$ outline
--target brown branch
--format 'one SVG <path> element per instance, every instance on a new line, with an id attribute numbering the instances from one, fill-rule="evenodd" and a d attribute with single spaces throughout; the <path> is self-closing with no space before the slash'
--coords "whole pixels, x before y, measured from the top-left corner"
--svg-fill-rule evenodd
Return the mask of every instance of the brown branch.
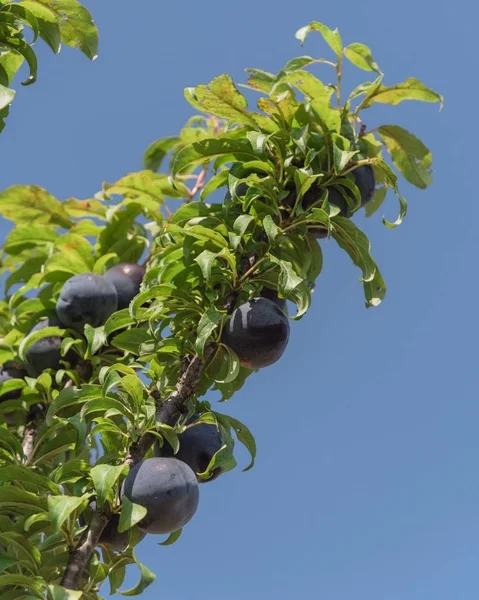
<path id="1" fill-rule="evenodd" d="M 68 589 L 77 590 L 81 582 L 81 578 L 93 552 L 99 541 L 101 535 L 108 522 L 110 517 L 108 504 L 106 502 L 103 507 L 94 512 L 89 526 L 84 532 L 78 544 L 74 549 L 70 551 L 68 562 L 61 582 L 62 586 Z"/>
<path id="2" fill-rule="evenodd" d="M 208 165 L 204 165 L 196 181 L 195 185 L 188 193 L 188 198 L 185 203 L 191 202 L 196 194 L 204 185 L 206 180 L 206 176 L 208 169 Z"/>
<path id="3" fill-rule="evenodd" d="M 174 391 L 165 400 L 157 399 L 157 409 L 156 418 L 158 422 L 169 423 L 174 414 L 181 409 L 184 404 L 194 392 L 200 378 L 202 369 L 204 365 L 210 357 L 213 351 L 212 345 L 205 348 L 205 360 L 204 362 L 196 355 L 187 362 L 185 361 L 183 371 Z M 125 461 L 130 468 L 142 460 L 142 459 L 156 440 L 156 436 L 150 433 L 146 433 L 137 443 L 132 445 L 129 453 Z"/>
<path id="4" fill-rule="evenodd" d="M 34 423 L 30 423 L 25 426 L 22 443 L 23 452 L 25 457 L 25 463 L 28 464 L 31 460 L 33 453 L 34 445 L 36 436 L 38 431 L 38 426 Z"/>

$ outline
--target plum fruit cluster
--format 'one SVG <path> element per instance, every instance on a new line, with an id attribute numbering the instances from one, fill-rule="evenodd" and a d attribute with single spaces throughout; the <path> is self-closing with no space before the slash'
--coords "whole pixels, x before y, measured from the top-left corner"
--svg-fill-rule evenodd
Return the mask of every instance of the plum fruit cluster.
<path id="1" fill-rule="evenodd" d="M 103 325 L 112 313 L 121 308 L 126 308 L 133 298 L 138 294 L 145 269 L 137 264 L 129 263 L 120 263 L 108 270 L 103 276 L 92 273 L 85 273 L 71 277 L 62 287 L 56 306 L 56 314 L 41 320 L 29 331 L 29 335 L 48 327 L 68 328 L 82 334 L 86 324 L 96 327 Z M 13 379 L 23 379 L 26 375 L 37 378 L 47 369 L 59 370 L 62 360 L 74 367 L 78 361 L 78 356 L 72 349 L 62 356 L 61 351 L 62 337 L 53 335 L 44 337 L 32 343 L 27 349 L 25 355 L 25 365 L 9 362 L 0 367 L 0 384 Z M 20 386 L 0 395 L 0 401 L 19 399 L 23 388 Z"/>
<path id="2" fill-rule="evenodd" d="M 155 456 L 142 461 L 132 468 L 123 483 L 121 491 L 121 498 L 127 497 L 129 501 L 142 506 L 147 510 L 146 516 L 138 523 L 139 535 L 138 542 L 148 534 L 170 534 L 180 529 L 189 522 L 196 512 L 199 500 L 199 483 L 216 479 L 223 471 L 222 467 L 213 468 L 208 480 L 201 478 L 200 474 L 206 471 L 212 458 L 223 446 L 221 434 L 217 426 L 209 423 L 194 423 L 200 415 L 196 414 L 187 421 L 188 427 L 178 437 L 181 446 L 175 456 L 172 446 L 165 441 L 161 447 L 158 442 L 155 446 Z M 98 543 L 111 546 L 115 550 L 121 552 L 127 548 L 129 541 L 129 531 L 122 532 L 118 531 L 119 521 L 119 514 L 113 514 Z M 96 509 L 94 501 L 90 506 L 91 511 Z M 84 518 L 80 524 L 85 525 Z"/>

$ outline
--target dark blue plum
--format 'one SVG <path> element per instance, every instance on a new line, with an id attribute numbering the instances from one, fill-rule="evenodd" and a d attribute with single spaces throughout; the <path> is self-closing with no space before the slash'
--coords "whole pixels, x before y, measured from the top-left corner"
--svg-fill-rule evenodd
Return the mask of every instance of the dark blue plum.
<path id="1" fill-rule="evenodd" d="M 115 286 L 108 278 L 92 273 L 84 273 L 73 277 L 66 281 L 62 288 L 56 307 L 58 317 L 65 327 L 74 329 L 82 333 L 86 324 L 96 327 L 103 325 L 112 313 L 116 312 L 118 305 L 118 298 Z"/>
<path id="2" fill-rule="evenodd" d="M 195 474 L 202 473 L 206 470 L 211 460 L 216 453 L 223 445 L 223 443 L 219 429 L 216 425 L 207 423 L 200 423 L 185 430 L 179 437 L 180 447 L 176 455 L 174 454 L 173 449 L 166 440 L 161 448 L 157 442 L 155 455 L 165 457 L 173 457 L 185 463 L 192 469 Z M 224 469 L 222 467 L 218 467 L 213 470 L 211 477 L 207 480 L 197 477 L 198 483 L 203 483 L 208 481 L 212 481 L 221 475 Z M 192 417 L 188 423 L 192 423 L 201 416 L 197 414 Z"/>
<path id="3" fill-rule="evenodd" d="M 223 330 L 222 341 L 236 352 L 240 360 L 241 365 L 253 369 L 268 367 L 280 359 L 288 343 L 290 327 L 288 318 L 278 305 L 266 298 L 256 298 L 243 304 L 235 310 Z"/>
<path id="4" fill-rule="evenodd" d="M 107 271 L 104 276 L 112 282 L 116 289 L 118 297 L 118 310 L 127 308 L 133 299 L 139 292 L 141 283 L 146 272 L 145 268 L 135 263 L 119 263 Z"/>
<path id="5" fill-rule="evenodd" d="M 27 365 L 26 366 L 28 374 L 32 377 L 38 377 L 47 369 L 51 369 L 58 370 L 61 366 L 60 360 L 64 360 L 74 366 L 78 359 L 78 355 L 74 351 L 69 351 L 63 359 L 60 350 L 62 338 L 58 336 L 48 336 L 33 343 L 27 350 L 25 356 Z M 47 327 L 56 327 L 63 328 L 62 324 L 56 317 L 51 317 L 41 321 L 34 326 L 30 332 L 31 333 L 38 331 Z"/>
<path id="6" fill-rule="evenodd" d="M 0 384 L 13 379 L 23 379 L 27 374 L 27 373 L 22 365 L 14 361 L 7 361 L 4 365 L 0 366 Z M 22 388 L 18 388 L 4 393 L 0 396 L 0 402 L 17 399 L 21 396 Z"/>
<path id="7" fill-rule="evenodd" d="M 359 189 L 361 200 L 361 208 L 371 201 L 375 192 L 375 178 L 374 171 L 371 165 L 361 165 L 352 172 L 354 182 Z M 328 202 L 340 208 L 340 216 L 351 217 L 351 211 L 345 198 L 338 189 L 332 186 L 327 188 L 328 192 Z M 306 193 L 303 200 L 304 207 L 307 208 L 318 200 L 324 188 L 319 188 L 313 185 Z M 316 229 L 310 231 L 317 234 L 316 237 L 326 237 L 328 231 L 319 227 L 316 233 Z M 344 192 L 348 195 L 352 202 L 356 202 L 352 191 L 343 187 Z"/>
<path id="8" fill-rule="evenodd" d="M 277 291 L 269 288 L 264 287 L 261 293 L 261 296 L 270 300 L 276 304 L 284 313 L 286 309 L 286 301 L 284 298 L 280 298 Z"/>
<path id="9" fill-rule="evenodd" d="M 146 459 L 134 466 L 124 481 L 122 488 L 122 497 L 126 496 L 131 502 L 144 506 L 147 510 L 147 514 L 138 525 L 141 530 L 147 533 L 158 534 L 169 534 L 181 528 L 189 522 L 196 512 L 199 500 L 199 491 L 198 484 L 195 474 L 187 464 L 175 458 L 154 457 Z"/>

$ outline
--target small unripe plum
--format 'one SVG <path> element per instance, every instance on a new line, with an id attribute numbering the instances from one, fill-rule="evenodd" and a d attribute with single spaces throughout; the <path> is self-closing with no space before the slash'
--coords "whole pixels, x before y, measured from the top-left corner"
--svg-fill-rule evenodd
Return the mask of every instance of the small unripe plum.
<path id="1" fill-rule="evenodd" d="M 286 301 L 284 298 L 280 298 L 277 291 L 266 287 L 264 287 L 261 293 L 261 296 L 270 300 L 273 302 L 284 312 L 286 308 Z"/>
<path id="2" fill-rule="evenodd" d="M 116 312 L 118 305 L 118 297 L 116 289 L 112 281 L 100 275 L 92 273 L 84 273 L 68 279 L 62 287 L 56 308 L 58 317 L 65 326 L 83 333 L 85 323 L 95 327 L 103 325 L 112 313 Z"/>
<path id="3" fill-rule="evenodd" d="M 187 464 L 175 458 L 153 457 L 144 460 L 133 467 L 124 481 L 122 487 L 122 497 L 126 496 L 131 502 L 141 505 L 147 509 L 147 514 L 138 524 L 139 528 L 146 533 L 159 534 L 169 534 L 181 528 L 188 523 L 196 512 L 199 500 L 199 491 L 198 484 L 195 474 Z"/>
<path id="4" fill-rule="evenodd" d="M 195 474 L 202 473 L 206 470 L 211 460 L 216 453 L 223 445 L 223 443 L 219 429 L 216 425 L 208 423 L 200 423 L 187 429 L 178 436 L 180 444 L 180 448 L 175 456 L 173 449 L 166 440 L 161 448 L 158 442 L 155 449 L 156 456 L 169 457 L 173 457 L 185 463 L 192 469 Z M 198 483 L 203 483 L 208 481 L 212 481 L 221 475 L 224 469 L 222 467 L 218 467 L 213 470 L 210 478 L 206 480 L 197 477 Z M 198 419 L 199 415 L 194 415 L 189 423 L 193 422 Z"/>
<path id="5" fill-rule="evenodd" d="M 222 341 L 236 352 L 240 360 L 241 365 L 254 369 L 266 367 L 273 364 L 280 359 L 287 345 L 289 337 L 289 321 L 286 315 L 273 301 L 266 298 L 256 298 L 243 304 L 235 310 L 223 330 Z"/>
<path id="6" fill-rule="evenodd" d="M 123 309 L 128 307 L 131 301 L 139 292 L 141 283 L 146 272 L 145 268 L 135 263 L 128 263 L 120 263 L 114 266 L 107 271 L 104 276 L 112 282 L 116 289 L 118 297 L 118 310 Z"/>
<path id="7" fill-rule="evenodd" d="M 60 350 L 62 339 L 60 336 L 48 336 L 34 342 L 27 350 L 25 354 L 27 371 L 30 376 L 35 378 L 40 376 L 45 369 L 52 369 L 56 370 L 60 368 L 60 361 L 62 358 Z M 62 324 L 56 317 L 51 317 L 38 322 L 32 329 L 30 333 L 49 327 L 56 327 L 63 328 Z M 68 362 L 73 366 L 77 361 L 78 357 L 74 351 L 69 351 L 63 359 Z"/>
<path id="8" fill-rule="evenodd" d="M 5 364 L 0 366 L 0 384 L 13 379 L 23 379 L 27 374 L 22 365 L 13 361 L 7 361 Z M 17 399 L 21 396 L 22 388 L 13 390 L 3 393 L 0 397 L 0 402 Z"/>

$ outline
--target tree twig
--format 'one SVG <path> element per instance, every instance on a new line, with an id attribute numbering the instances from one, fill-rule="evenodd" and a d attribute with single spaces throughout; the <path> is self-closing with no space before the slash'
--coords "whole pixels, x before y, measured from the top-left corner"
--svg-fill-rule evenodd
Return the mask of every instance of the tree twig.
<path id="1" fill-rule="evenodd" d="M 209 346 L 205 350 L 205 360 L 204 362 L 196 355 L 188 361 L 178 382 L 174 391 L 164 400 L 158 399 L 156 418 L 158 422 L 168 423 L 176 412 L 181 409 L 184 404 L 194 392 L 200 378 L 203 365 L 207 362 L 213 351 L 213 347 Z M 157 438 L 149 432 L 141 438 L 138 443 L 131 445 L 130 452 L 125 461 L 131 467 L 140 462 Z"/>
<path id="2" fill-rule="evenodd" d="M 197 179 L 194 187 L 189 191 L 188 196 L 187 203 L 191 202 L 198 191 L 204 186 L 208 169 L 208 165 L 204 165 Z"/>
<path id="3" fill-rule="evenodd" d="M 96 510 L 93 514 L 89 527 L 84 532 L 76 548 L 70 551 L 68 562 L 61 582 L 62 587 L 72 590 L 77 590 L 81 582 L 81 578 L 93 552 L 99 541 L 100 537 L 110 518 L 108 503 L 105 503 L 101 509 Z"/>
<path id="4" fill-rule="evenodd" d="M 25 463 L 28 464 L 31 460 L 33 453 L 34 445 L 36 436 L 38 431 L 38 426 L 34 423 L 30 423 L 25 426 L 22 443 L 23 452 L 25 457 Z"/>

